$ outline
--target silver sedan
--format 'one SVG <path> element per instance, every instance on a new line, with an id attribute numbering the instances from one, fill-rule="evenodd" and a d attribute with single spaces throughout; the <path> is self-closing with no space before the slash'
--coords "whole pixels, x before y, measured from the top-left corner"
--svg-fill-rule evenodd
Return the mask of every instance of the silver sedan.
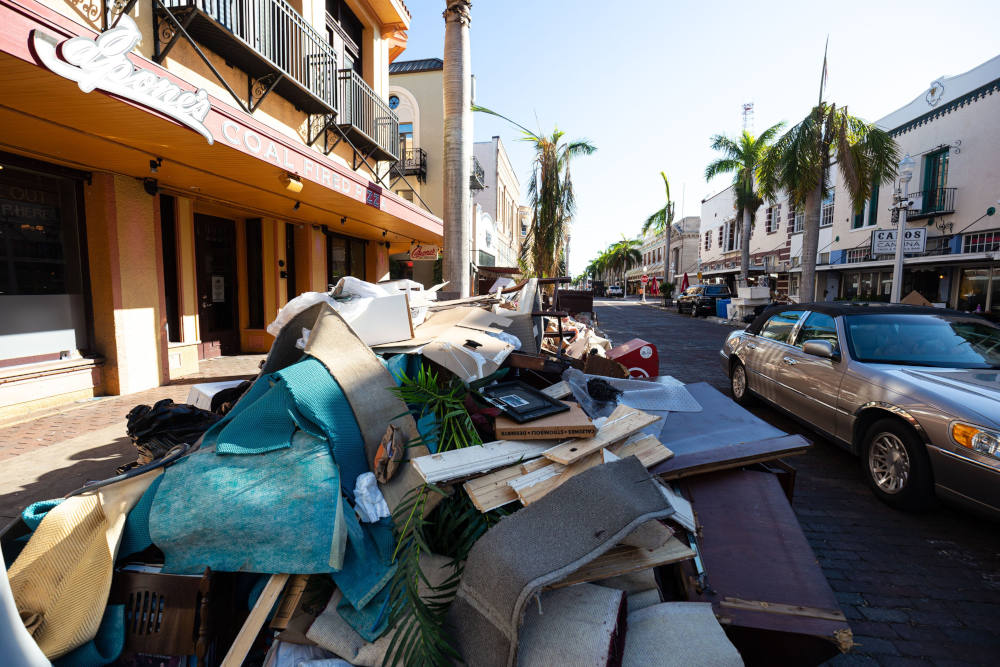
<path id="1" fill-rule="evenodd" d="M 1000 328 L 980 317 L 950 310 L 907 306 L 872 306 L 819 303 L 771 308 L 760 315 L 745 330 L 731 332 L 720 351 L 722 367 L 729 377 L 734 400 L 743 405 L 757 396 L 861 456 L 864 474 L 875 495 L 892 506 L 914 510 L 926 506 L 935 493 L 1000 518 Z"/>

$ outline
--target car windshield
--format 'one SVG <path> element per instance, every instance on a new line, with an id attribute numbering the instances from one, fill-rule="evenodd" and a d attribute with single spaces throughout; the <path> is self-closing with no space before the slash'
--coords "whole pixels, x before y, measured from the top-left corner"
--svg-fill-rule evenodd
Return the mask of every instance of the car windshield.
<path id="1" fill-rule="evenodd" d="M 867 314 L 844 316 L 848 344 L 852 358 L 864 362 L 959 368 L 1000 368 L 1000 329 L 982 320 L 934 314 Z"/>

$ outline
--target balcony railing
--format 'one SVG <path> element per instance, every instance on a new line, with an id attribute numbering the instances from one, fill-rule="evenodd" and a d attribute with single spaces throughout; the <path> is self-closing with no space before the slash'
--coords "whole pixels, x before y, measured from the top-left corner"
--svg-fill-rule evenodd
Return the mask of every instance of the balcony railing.
<path id="1" fill-rule="evenodd" d="M 254 80 L 260 82 L 247 105 L 253 110 L 255 98 L 262 98 L 269 87 L 307 113 L 328 114 L 337 112 L 336 54 L 324 38 L 284 0 L 161 0 L 163 6 L 186 30 L 196 40 L 221 56 L 225 61 L 242 69 Z M 158 44 L 157 53 L 160 59 L 166 55 L 162 50 L 164 44 Z M 157 20 L 167 21 L 162 16 Z"/>
<path id="2" fill-rule="evenodd" d="M 470 177 L 470 189 L 477 190 L 485 189 L 486 185 L 485 180 L 485 171 L 477 159 L 473 154 Z"/>
<path id="3" fill-rule="evenodd" d="M 427 158 L 426 151 L 420 148 L 407 148 L 403 153 L 402 157 L 399 162 L 395 163 L 392 168 L 393 176 L 416 175 L 418 182 L 423 182 L 426 180 L 427 166 Z"/>
<path id="4" fill-rule="evenodd" d="M 914 207 L 907 211 L 907 218 L 913 220 L 955 212 L 955 197 L 957 188 L 949 187 L 910 193 L 910 197 L 914 203 Z"/>
<path id="5" fill-rule="evenodd" d="M 338 73 L 340 112 L 336 122 L 356 147 L 380 161 L 394 161 L 399 159 L 400 150 L 399 139 L 399 125 L 397 117 L 385 101 L 381 99 L 355 71 L 350 69 L 340 69 Z"/>

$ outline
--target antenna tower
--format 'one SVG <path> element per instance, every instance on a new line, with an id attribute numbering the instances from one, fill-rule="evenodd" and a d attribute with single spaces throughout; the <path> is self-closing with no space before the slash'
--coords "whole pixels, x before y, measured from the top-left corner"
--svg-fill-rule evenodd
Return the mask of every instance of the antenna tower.
<path id="1" fill-rule="evenodd" d="M 753 102 L 749 102 L 742 105 L 743 127 L 743 131 L 753 131 L 753 110 L 754 106 Z"/>

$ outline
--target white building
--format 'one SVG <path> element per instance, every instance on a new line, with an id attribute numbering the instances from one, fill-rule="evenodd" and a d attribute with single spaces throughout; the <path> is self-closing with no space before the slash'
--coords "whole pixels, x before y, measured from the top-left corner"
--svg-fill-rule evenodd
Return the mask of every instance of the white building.
<path id="1" fill-rule="evenodd" d="M 918 162 L 908 189 L 913 203 L 908 215 L 908 229 L 921 229 L 926 239 L 923 251 L 906 255 L 902 294 L 916 290 L 930 302 L 1000 316 L 1000 217 L 995 216 L 1000 190 L 1000 55 L 966 73 L 937 80 L 913 101 L 875 123 L 897 139 L 901 155 L 909 154 Z M 775 296 L 787 296 L 796 301 L 849 299 L 888 300 L 891 291 L 893 255 L 872 253 L 873 231 L 895 229 L 892 209 L 894 184 L 881 183 L 861 213 L 855 213 L 845 184 L 835 163 L 830 172 L 831 187 L 821 213 L 817 254 L 816 294 L 799 295 L 803 213 L 792 214 L 792 204 L 785 195 L 757 209 L 750 241 L 750 276 L 753 283 L 766 276 Z M 703 282 L 728 282 L 732 288 L 739 273 L 742 214 L 734 209 L 734 193 L 732 186 L 702 201 L 700 251 Z"/>

